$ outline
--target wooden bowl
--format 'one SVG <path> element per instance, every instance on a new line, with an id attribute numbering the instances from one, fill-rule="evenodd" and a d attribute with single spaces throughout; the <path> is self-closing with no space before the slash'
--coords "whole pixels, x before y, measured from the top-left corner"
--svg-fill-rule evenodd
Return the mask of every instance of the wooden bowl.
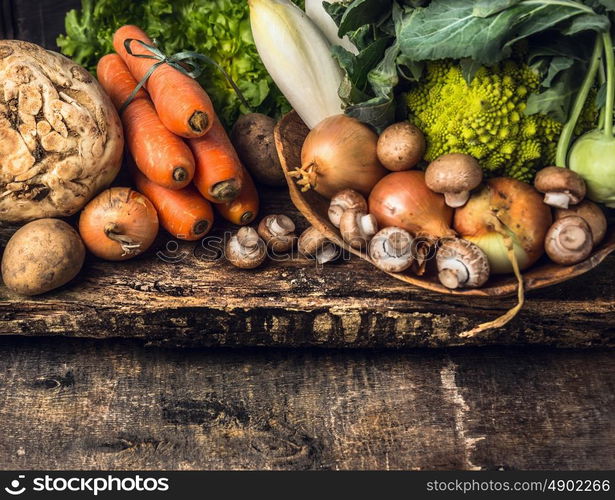
<path id="1" fill-rule="evenodd" d="M 309 130 L 294 111 L 284 116 L 275 128 L 275 141 L 282 167 L 289 187 L 291 199 L 299 211 L 305 216 L 308 221 L 332 241 L 349 252 L 371 262 L 367 255 L 348 246 L 343 240 L 337 228 L 330 223 L 328 217 L 328 200 L 312 190 L 302 193 L 289 173 L 301 165 L 301 148 Z M 526 291 L 561 283 L 585 273 L 597 266 L 615 249 L 615 227 L 610 225 L 604 240 L 593 252 L 589 258 L 578 264 L 570 266 L 563 266 L 552 263 L 545 257 L 523 274 Z M 420 277 L 411 274 L 389 273 L 393 277 L 418 287 L 446 294 L 473 296 L 506 296 L 516 293 L 517 282 L 513 275 L 493 276 L 481 289 L 450 290 L 440 284 L 435 275 L 429 273 Z"/>

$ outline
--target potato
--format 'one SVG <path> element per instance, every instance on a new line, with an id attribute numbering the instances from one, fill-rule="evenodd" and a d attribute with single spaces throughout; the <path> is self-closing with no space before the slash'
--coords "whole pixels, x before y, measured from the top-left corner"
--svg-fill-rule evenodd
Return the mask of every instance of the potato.
<path id="1" fill-rule="evenodd" d="M 7 244 L 2 259 L 1 269 L 4 282 L 7 287 L 20 294 L 29 296 L 41 294 L 64 285 L 75 277 L 82 267 L 85 256 L 85 249 L 81 239 L 77 232 L 67 223 L 57 219 L 40 219 L 27 224 L 16 231 Z"/>
<path id="2" fill-rule="evenodd" d="M 285 178 L 278 157 L 274 137 L 275 120 L 263 114 L 254 113 L 243 115 L 238 119 L 233 128 L 231 138 L 241 160 L 258 182 L 267 185 L 277 187 L 286 186 Z"/>
<path id="3" fill-rule="evenodd" d="M 415 126 L 408 122 L 400 122 L 387 127 L 382 133 L 379 138 L 377 146 L 377 152 L 378 158 L 384 167 L 392 171 L 401 171 L 408 170 L 416 166 L 425 153 L 426 145 L 425 139 L 423 133 Z"/>

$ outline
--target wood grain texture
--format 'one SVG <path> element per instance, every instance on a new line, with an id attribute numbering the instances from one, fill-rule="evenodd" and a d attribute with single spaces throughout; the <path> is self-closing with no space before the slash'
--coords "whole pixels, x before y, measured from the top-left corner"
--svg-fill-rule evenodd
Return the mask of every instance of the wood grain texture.
<path id="1" fill-rule="evenodd" d="M 0 339 L 0 469 L 427 469 L 612 469 L 615 465 L 615 351 L 558 352 L 518 350 L 392 352 L 262 351 L 174 351 L 145 349 L 133 342 L 54 341 L 43 339 Z"/>
<path id="2" fill-rule="evenodd" d="M 217 231 L 202 244 L 179 243 L 163 233 L 147 255 L 130 262 L 111 263 L 90 257 L 77 280 L 59 290 L 34 298 L 22 298 L 0 285 L 0 335 L 62 336 L 106 338 L 115 337 L 141 338 L 155 345 L 184 346 L 254 346 L 405 347 L 526 343 L 578 347 L 615 345 L 615 289 L 612 282 L 615 259 L 610 258 L 599 268 L 579 278 L 555 287 L 532 292 L 520 316 L 506 327 L 472 339 L 459 339 L 459 333 L 501 314 L 514 304 L 513 299 L 502 299 L 447 296 L 415 288 L 391 278 L 360 259 L 346 255 L 339 263 L 322 267 L 298 255 L 289 260 L 270 261 L 255 272 L 234 269 L 216 250 L 232 228 L 219 225 Z M 288 213 L 302 230 L 307 223 L 292 207 L 284 191 L 264 191 L 262 213 Z M 0 248 L 4 246 L 14 228 L 0 228 Z"/>

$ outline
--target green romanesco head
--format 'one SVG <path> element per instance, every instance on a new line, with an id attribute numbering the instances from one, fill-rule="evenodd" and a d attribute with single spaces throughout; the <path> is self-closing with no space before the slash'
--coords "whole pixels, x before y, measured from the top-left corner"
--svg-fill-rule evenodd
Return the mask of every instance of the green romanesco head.
<path id="1" fill-rule="evenodd" d="M 491 68 L 480 68 L 470 84 L 467 83 L 458 64 L 450 61 L 428 62 L 423 80 L 407 95 L 410 121 L 422 130 L 427 140 L 426 160 L 432 161 L 445 153 L 465 153 L 476 157 L 488 175 L 503 175 L 530 182 L 537 170 L 554 162 L 557 142 L 563 125 L 545 114 L 528 115 L 524 113 L 528 96 L 540 86 L 540 76 L 528 66 L 509 60 Z M 594 118 L 592 113 L 585 113 L 580 122 L 579 128 L 590 128 Z"/>

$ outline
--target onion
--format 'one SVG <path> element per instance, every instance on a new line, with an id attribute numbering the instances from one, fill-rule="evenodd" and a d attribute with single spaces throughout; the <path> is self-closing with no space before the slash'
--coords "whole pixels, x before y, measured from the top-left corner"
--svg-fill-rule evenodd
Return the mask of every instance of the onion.
<path id="1" fill-rule="evenodd" d="M 95 256 L 108 260 L 117 261 L 129 259 L 147 250 L 153 242 L 158 232 L 159 225 L 157 213 L 151 202 L 143 195 L 129 188 L 116 187 L 106 190 L 91 201 L 85 208 L 81 214 L 79 222 L 79 231 L 86 246 Z"/>
<path id="2" fill-rule="evenodd" d="M 531 186 L 511 178 L 494 178 L 472 196 L 466 205 L 455 212 L 454 227 L 461 237 L 474 243 L 484 251 L 488 258 L 493 274 L 505 274 L 515 271 L 508 249 L 513 250 L 520 270 L 526 269 L 537 261 L 544 254 L 544 242 L 547 231 L 552 222 L 551 209 L 542 202 L 542 195 Z"/>
<path id="3" fill-rule="evenodd" d="M 377 158 L 376 149 L 378 137 L 368 126 L 353 118 L 343 115 L 335 115 L 320 122 L 308 135 L 304 143 L 301 154 L 301 167 L 290 174 L 299 178 L 298 183 L 305 192 L 312 188 L 317 192 L 329 199 L 343 189 L 353 189 L 367 197 L 373 187 L 387 172 Z"/>
<path id="4" fill-rule="evenodd" d="M 426 186 L 424 172 L 415 170 L 409 170 L 389 174 L 376 184 L 369 197 L 369 212 L 376 217 L 379 227 L 389 227 L 393 226 L 403 228 L 418 237 L 422 237 L 430 240 L 454 236 L 455 232 L 451 228 L 453 209 L 446 205 L 444 196 L 435 193 Z"/>

